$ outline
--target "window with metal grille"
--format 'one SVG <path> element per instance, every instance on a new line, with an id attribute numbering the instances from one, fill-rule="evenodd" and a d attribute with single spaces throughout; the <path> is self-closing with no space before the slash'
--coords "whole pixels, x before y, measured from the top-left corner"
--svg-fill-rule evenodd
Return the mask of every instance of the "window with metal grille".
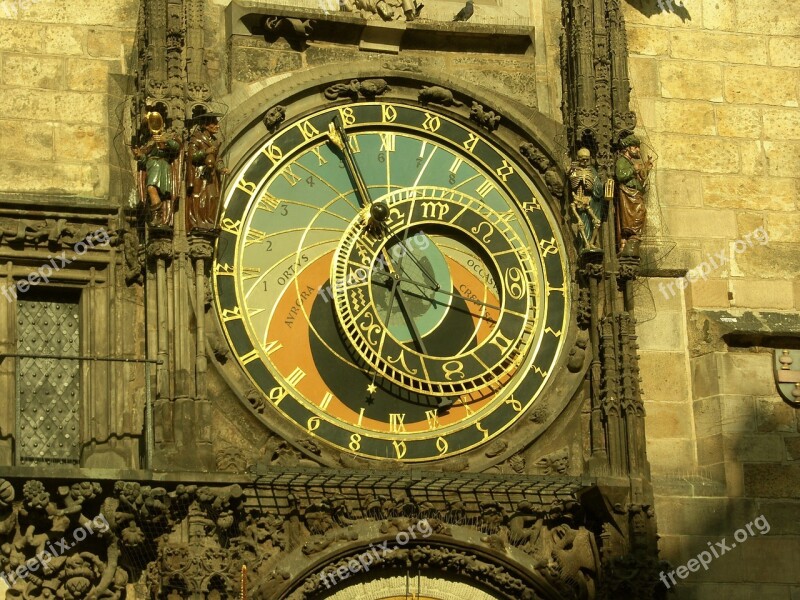
<path id="1" fill-rule="evenodd" d="M 76 290 L 60 289 L 32 291 L 17 301 L 17 353 L 24 356 L 17 357 L 16 382 L 16 420 L 17 426 L 16 463 L 23 465 L 62 463 L 78 464 L 80 460 L 81 377 L 80 360 L 67 358 L 80 356 L 80 292 Z"/>

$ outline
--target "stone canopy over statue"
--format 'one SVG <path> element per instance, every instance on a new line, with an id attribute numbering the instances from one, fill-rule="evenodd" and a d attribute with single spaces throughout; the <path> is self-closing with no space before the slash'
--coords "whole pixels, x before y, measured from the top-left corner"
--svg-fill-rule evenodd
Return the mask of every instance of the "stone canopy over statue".
<path id="1" fill-rule="evenodd" d="M 645 201 L 649 186 L 648 182 L 649 174 L 653 166 L 652 160 L 648 157 L 646 161 L 641 158 L 640 141 L 637 137 L 630 135 L 621 140 L 621 152 L 616 162 L 615 171 L 618 193 L 617 221 L 621 255 L 629 256 L 639 256 L 639 246 L 646 222 L 646 206 Z"/>

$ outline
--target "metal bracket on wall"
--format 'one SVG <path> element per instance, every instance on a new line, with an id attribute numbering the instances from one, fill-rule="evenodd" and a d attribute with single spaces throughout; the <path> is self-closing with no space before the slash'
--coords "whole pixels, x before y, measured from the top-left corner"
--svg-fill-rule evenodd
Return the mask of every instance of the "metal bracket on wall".
<path id="1" fill-rule="evenodd" d="M 774 349 L 774 366 L 775 378 L 778 390 L 781 395 L 788 404 L 795 408 L 800 408 L 800 350 L 778 349 Z"/>

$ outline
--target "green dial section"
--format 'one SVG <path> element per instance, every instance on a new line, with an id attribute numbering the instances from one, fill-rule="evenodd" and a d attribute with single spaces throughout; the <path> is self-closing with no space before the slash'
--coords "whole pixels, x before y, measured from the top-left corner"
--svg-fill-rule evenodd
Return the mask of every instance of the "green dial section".
<path id="1" fill-rule="evenodd" d="M 264 397 L 264 418 L 286 418 L 307 434 L 346 452 L 373 458 L 424 461 L 447 457 L 476 447 L 506 430 L 538 401 L 562 350 L 568 302 L 566 258 L 554 215 L 524 167 L 484 135 L 440 112 L 400 102 L 368 102 L 324 108 L 290 122 L 256 148 L 237 172 L 224 202 L 214 268 L 217 310 L 229 342 L 243 370 Z"/>

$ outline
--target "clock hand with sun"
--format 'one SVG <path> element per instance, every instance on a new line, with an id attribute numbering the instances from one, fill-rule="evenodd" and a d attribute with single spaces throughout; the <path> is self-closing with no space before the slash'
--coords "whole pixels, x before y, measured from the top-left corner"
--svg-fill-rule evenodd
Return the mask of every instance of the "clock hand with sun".
<path id="1" fill-rule="evenodd" d="M 329 123 L 328 136 L 331 141 L 341 152 L 344 158 L 344 162 L 350 176 L 356 186 L 357 196 L 362 207 L 369 207 L 370 218 L 367 228 L 374 228 L 386 235 L 391 240 L 400 240 L 395 234 L 390 232 L 385 224 L 389 217 L 389 207 L 384 201 L 373 202 L 365 181 L 351 149 L 348 135 L 338 118 Z M 407 252 L 411 260 L 436 289 L 439 289 L 439 284 L 411 252 Z M 388 255 L 384 249 L 383 253 L 385 260 L 389 261 Z M 405 246 L 405 239 L 400 243 Z"/>
<path id="2" fill-rule="evenodd" d="M 381 201 L 373 202 L 367 186 L 350 147 L 348 135 L 337 118 L 329 124 L 328 136 L 333 143 L 342 153 L 346 167 L 356 186 L 357 196 L 362 207 L 369 207 L 370 218 L 366 230 L 375 229 L 383 235 L 387 234 L 390 242 L 392 238 L 399 239 L 396 235 L 389 232 L 385 224 L 389 217 L 389 209 L 387 204 Z M 400 281 L 414 282 L 412 280 L 401 278 L 399 274 L 395 269 L 389 254 L 385 246 L 380 250 L 389 271 L 388 275 L 392 281 L 384 323 L 388 323 L 396 300 L 405 320 L 415 338 L 420 351 L 427 354 L 427 349 L 417 326 L 404 300 L 398 293 Z M 436 287 L 426 286 L 431 289 L 440 289 L 435 280 L 419 262 L 410 251 L 406 250 L 401 257 L 397 264 L 397 269 L 406 274 L 402 267 L 402 259 L 408 255 L 420 270 Z M 376 391 L 375 382 L 378 374 L 376 370 L 366 391 L 371 395 Z M 406 249 L 407 229 L 404 237 L 399 244 Z M 385 329 L 383 335 L 387 335 Z"/>

